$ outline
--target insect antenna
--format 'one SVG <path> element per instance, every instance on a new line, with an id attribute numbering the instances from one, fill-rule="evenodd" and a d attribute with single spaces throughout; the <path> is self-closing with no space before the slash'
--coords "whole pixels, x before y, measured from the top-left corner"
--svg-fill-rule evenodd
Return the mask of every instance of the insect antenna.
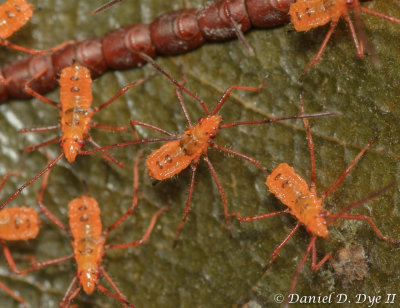
<path id="1" fill-rule="evenodd" d="M 142 52 L 137 52 L 138 55 L 143 59 L 153 65 L 154 68 L 156 69 L 165 76 L 173 83 L 179 88 L 189 95 L 197 101 L 198 101 L 203 109 L 208 116 L 210 113 L 203 100 L 198 97 L 193 93 L 187 89 L 182 85 L 175 79 L 164 70 L 155 62 L 153 58 Z"/>

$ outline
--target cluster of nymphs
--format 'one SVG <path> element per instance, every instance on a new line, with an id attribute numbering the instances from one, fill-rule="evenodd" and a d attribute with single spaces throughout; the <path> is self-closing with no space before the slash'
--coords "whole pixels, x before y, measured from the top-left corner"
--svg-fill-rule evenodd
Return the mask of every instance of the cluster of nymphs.
<path id="1" fill-rule="evenodd" d="M 69 41 L 47 50 L 31 49 L 13 44 L 6 39 L 30 19 L 34 8 L 24 0 L 9 0 L 0 6 L 0 44 L 32 55 L 19 61 L 6 65 L 0 72 L 0 99 L 34 97 L 59 109 L 60 123 L 47 127 L 22 129 L 19 133 L 38 133 L 61 129 L 61 135 L 37 145 L 28 146 L 25 151 L 30 152 L 54 143 L 61 144 L 60 154 L 55 158 L 50 159 L 46 167 L 23 185 L 0 205 L 0 239 L 5 257 L 12 271 L 17 274 L 22 274 L 74 258 L 77 264 L 77 272 L 59 306 L 68 308 L 81 289 L 89 295 L 97 289 L 129 307 L 134 307 L 117 287 L 100 262 L 105 251 L 141 245 L 149 238 L 158 217 L 169 209 L 163 208 L 155 212 L 145 233 L 140 240 L 119 244 L 105 244 L 107 235 L 132 215 L 138 205 L 138 168 L 140 154 L 136 159 L 133 169 L 134 188 L 132 204 L 117 221 L 106 229 L 102 229 L 99 206 L 94 198 L 84 195 L 72 200 L 68 206 L 69 229 L 42 203 L 50 171 L 63 156 L 72 164 L 77 156 L 100 152 L 104 159 L 123 168 L 124 164 L 113 157 L 108 148 L 164 142 L 160 148 L 156 149 L 145 159 L 149 177 L 158 181 L 170 178 L 189 167 L 191 171 L 190 184 L 183 217 L 177 228 L 174 242 L 175 246 L 191 209 L 191 203 L 198 163 L 203 159 L 210 171 L 222 199 L 226 224 L 229 231 L 232 217 L 247 222 L 283 214 L 291 214 L 297 218 L 297 224 L 271 254 L 267 268 L 278 255 L 279 251 L 303 224 L 311 235 L 311 239 L 294 275 L 289 294 L 294 292 L 299 273 L 310 255 L 311 269 L 316 272 L 326 261 L 333 261 L 330 252 L 317 262 L 316 237 L 329 237 L 328 227 L 339 219 L 361 220 L 369 224 L 380 239 L 394 243 L 398 241 L 382 234 L 370 216 L 351 214 L 350 210 L 381 194 L 396 184 L 394 180 L 368 196 L 345 207 L 338 213 L 330 212 L 323 207 L 323 202 L 341 182 L 375 141 L 376 136 L 366 145 L 329 189 L 322 196 L 317 195 L 313 140 L 307 119 L 312 117 L 337 116 L 335 112 L 305 114 L 303 101 L 300 97 L 300 112 L 296 115 L 270 119 L 223 123 L 219 112 L 233 90 L 259 92 L 266 83 L 265 77 L 257 87 L 237 85 L 229 86 L 210 111 L 203 101 L 185 87 L 184 73 L 179 82 L 158 65 L 153 59 L 156 55 L 171 55 L 183 53 L 198 47 L 208 41 L 221 41 L 237 37 L 251 50 L 242 33 L 254 27 L 265 28 L 291 21 L 296 31 L 305 31 L 330 23 L 330 27 L 318 52 L 306 67 L 303 75 L 318 62 L 340 18 L 344 18 L 348 25 L 359 57 L 363 57 L 367 45 L 363 34 L 358 38 L 355 28 L 362 31 L 360 13 L 366 13 L 400 24 L 400 20 L 368 9 L 360 5 L 358 0 L 267 0 L 218 0 L 198 9 L 185 9 L 164 14 L 150 24 L 139 23 L 116 30 L 100 38 L 94 38 L 83 41 Z M 110 126 L 92 122 L 92 116 L 112 103 L 131 88 L 147 81 L 152 75 L 127 85 L 108 101 L 98 106 L 92 106 L 92 77 L 98 76 L 108 69 L 121 69 L 133 67 L 148 61 L 170 81 L 187 122 L 187 128 L 183 133 L 174 134 L 153 125 L 132 119 L 130 125 L 137 139 L 102 147 L 89 136 L 89 128 L 123 131 L 128 129 L 124 126 Z M 303 119 L 311 160 L 311 180 L 309 184 L 286 163 L 281 163 L 270 171 L 254 158 L 217 144 L 214 140 L 220 130 L 245 125 L 260 125 L 292 119 Z M 223 186 L 207 154 L 210 147 L 248 161 L 266 175 L 266 187 L 288 208 L 281 211 L 246 217 L 229 210 Z M 73 255 L 37 262 L 33 259 L 29 268 L 19 270 L 5 242 L 34 239 L 39 231 L 40 221 L 36 210 L 26 207 L 6 207 L 22 190 L 41 177 L 44 179 L 36 202 L 42 214 L 72 237 Z M 192 122 L 182 97 L 183 91 L 199 103 L 205 113 L 197 122 Z M 136 129 L 138 126 L 153 130 L 164 136 L 142 139 Z M 42 95 L 57 85 L 57 79 L 60 89 L 59 103 Z M 28 306 L 26 301 L 0 282 L 0 288 L 22 304 Z M 18 176 L 20 173 L 6 173 L 0 183 L 0 191 L 9 176 Z M 105 287 L 99 281 L 100 275 L 105 278 L 112 290 Z M 95 11 L 97 13 L 119 1 L 114 0 Z M 83 150 L 87 141 L 96 149 Z M 348 11 L 352 12 L 357 23 L 354 27 Z"/>

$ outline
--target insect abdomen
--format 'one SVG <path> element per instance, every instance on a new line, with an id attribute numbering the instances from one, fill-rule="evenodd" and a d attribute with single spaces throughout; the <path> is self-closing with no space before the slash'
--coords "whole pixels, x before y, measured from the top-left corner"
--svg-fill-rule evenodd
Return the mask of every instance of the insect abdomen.
<path id="1" fill-rule="evenodd" d="M 39 232 L 40 221 L 37 213 L 34 209 L 26 207 L 15 207 L 11 208 L 7 208 L 0 211 L 0 238 L 7 241 L 29 240 L 35 238 Z"/>
<path id="2" fill-rule="evenodd" d="M 89 70 L 85 67 L 75 63 L 74 65 L 64 68 L 61 73 L 60 78 L 60 97 L 62 113 L 62 124 L 63 138 L 72 138 L 77 137 L 78 139 L 82 139 L 89 129 L 90 115 L 89 111 L 92 101 L 92 91 L 91 89 L 92 81 Z"/>
<path id="3" fill-rule="evenodd" d="M 325 217 L 322 215 L 323 209 L 321 200 L 315 194 L 311 192 L 305 180 L 296 173 L 294 169 L 285 163 L 282 163 L 277 166 L 267 178 L 266 184 L 271 192 L 285 205 L 290 208 L 292 214 L 297 217 L 297 219 L 305 225 L 308 231 L 319 236 L 325 237 L 329 236 L 325 222 Z"/>

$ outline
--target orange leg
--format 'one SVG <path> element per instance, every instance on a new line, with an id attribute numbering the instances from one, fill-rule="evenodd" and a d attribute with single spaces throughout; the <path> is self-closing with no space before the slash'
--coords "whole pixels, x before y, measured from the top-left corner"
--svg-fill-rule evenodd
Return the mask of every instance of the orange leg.
<path id="1" fill-rule="evenodd" d="M 63 48 L 70 44 L 76 42 L 74 41 L 68 41 L 49 49 L 43 50 L 27 48 L 19 45 L 14 44 L 7 40 L 1 39 L 0 40 L 0 45 L 2 45 L 13 49 L 19 51 L 35 55 L 40 55 L 42 54 L 51 53 Z"/>
<path id="2" fill-rule="evenodd" d="M 128 129 L 124 126 L 111 126 L 100 124 L 95 122 L 91 122 L 90 125 L 92 127 L 99 129 L 109 130 L 118 131 L 125 131 Z"/>
<path id="3" fill-rule="evenodd" d="M 355 45 L 356 51 L 359 58 L 364 58 L 364 51 L 363 44 L 360 44 L 359 39 L 358 41 L 357 35 L 355 31 L 354 26 L 347 12 L 343 14 L 344 18 L 348 25 L 350 30 L 354 45 Z"/>
<path id="4" fill-rule="evenodd" d="M 258 92 L 263 88 L 265 84 L 267 79 L 270 76 L 266 75 L 263 79 L 261 83 L 256 87 L 246 86 L 232 85 L 227 88 L 213 109 L 211 113 L 211 115 L 215 115 L 220 109 L 226 101 L 230 95 L 233 89 L 234 90 L 242 90 L 247 91 Z"/>
<path id="5" fill-rule="evenodd" d="M 59 142 L 61 138 L 58 136 L 56 137 L 51 139 L 37 145 L 30 145 L 24 148 L 24 152 L 29 152 L 27 153 L 34 151 L 38 149 L 46 146 L 52 144 Z"/>
<path id="6" fill-rule="evenodd" d="M 47 70 L 47 68 L 45 68 L 35 74 L 32 79 L 27 82 L 24 87 L 25 92 L 26 92 L 30 95 L 42 101 L 43 102 L 56 107 L 57 107 L 59 110 L 61 105 L 58 103 L 47 98 L 34 90 L 30 87 L 30 83 L 34 80 L 38 80 Z"/>
<path id="7" fill-rule="evenodd" d="M 203 158 L 207 163 L 210 171 L 213 177 L 219 191 L 224 208 L 225 221 L 226 221 L 228 231 L 231 237 L 231 225 L 229 212 L 227 204 L 225 192 L 220 182 L 216 172 L 212 164 L 207 155 L 206 154 Z"/>
<path id="8" fill-rule="evenodd" d="M 316 178 L 315 161 L 314 148 L 314 144 L 309 126 L 308 121 L 305 117 L 303 120 L 306 131 L 307 137 L 307 141 L 310 154 L 311 168 L 311 176 L 310 189 L 312 193 L 316 194 Z M 302 99 L 302 96 L 300 96 L 300 100 L 301 112 L 303 114 L 305 113 L 304 108 L 304 103 Z"/>
<path id="9" fill-rule="evenodd" d="M 64 154 L 62 153 L 61 153 L 54 159 L 48 163 L 46 167 L 30 180 L 17 189 L 17 191 L 7 199 L 4 203 L 0 205 L 0 209 L 4 208 L 4 207 L 18 195 L 22 192 L 21 191 L 31 184 L 52 168 L 53 168 L 58 161 L 62 158 Z"/>
<path id="10" fill-rule="evenodd" d="M 0 283 L 0 288 L 17 301 L 21 303 L 21 304 L 26 308 L 30 307 L 28 306 L 23 298 L 14 293 L 14 291 L 13 291 L 1 282 Z"/>
<path id="11" fill-rule="evenodd" d="M 327 33 L 321 45 L 319 50 L 312 60 L 308 62 L 304 70 L 304 71 L 300 77 L 300 80 L 303 80 L 308 71 L 311 67 L 312 66 L 318 63 L 321 58 L 324 51 L 338 23 L 338 20 L 332 20 L 330 26 L 330 28 Z"/>
<path id="12" fill-rule="evenodd" d="M 298 222 L 295 227 L 294 227 L 280 244 L 276 247 L 275 247 L 270 256 L 270 260 L 266 266 L 266 270 L 268 270 L 276 258 L 278 256 L 279 252 L 283 247 L 290 239 L 296 232 L 299 228 L 301 224 L 302 223 Z"/>
<path id="13" fill-rule="evenodd" d="M 92 112 L 95 113 L 103 109 L 115 101 L 115 100 L 121 96 L 134 86 L 137 85 L 139 85 L 145 82 L 154 76 L 154 74 L 151 75 L 146 77 L 138 80 L 125 86 L 119 90 L 119 92 L 106 102 L 98 106 L 92 108 Z"/>
<path id="14" fill-rule="evenodd" d="M 101 152 L 108 149 L 117 147 L 121 147 L 146 143 L 161 142 L 177 140 L 181 139 L 183 137 L 180 135 L 172 135 L 174 136 L 159 138 L 138 139 L 137 140 L 129 141 L 111 145 L 106 146 L 92 150 L 88 151 L 81 150 L 79 153 L 81 155 L 90 155 L 94 153 Z"/>
<path id="15" fill-rule="evenodd" d="M 60 124 L 55 125 L 46 127 L 32 128 L 27 128 L 21 129 L 17 132 L 22 133 L 26 133 L 30 132 L 37 133 L 41 133 L 60 128 Z"/>
<path id="16" fill-rule="evenodd" d="M 104 153 L 102 153 L 102 158 L 106 160 L 116 164 L 118 167 L 123 168 L 124 168 L 124 163 L 121 162 L 115 158 L 109 153 L 104 150 L 100 150 Z M 87 139 L 92 145 L 98 149 L 101 149 L 101 146 L 98 144 L 89 136 Z"/>
<path id="17" fill-rule="evenodd" d="M 136 241 L 126 243 L 110 245 L 105 245 L 105 246 L 104 250 L 117 249 L 121 249 L 131 247 L 135 247 L 140 245 L 146 242 L 152 231 L 154 227 L 159 216 L 160 215 L 165 212 L 169 209 L 168 207 L 164 207 L 156 212 L 152 217 L 151 221 L 145 233 L 141 239 Z"/>
<path id="18" fill-rule="evenodd" d="M 336 218 L 352 219 L 355 220 L 367 221 L 373 229 L 374 231 L 380 239 L 391 242 L 392 243 L 397 244 L 400 242 L 390 237 L 386 236 L 383 235 L 375 224 L 370 216 L 362 215 L 345 214 L 341 214 L 340 216 L 334 214 L 330 214 L 329 217 Z"/>
<path id="19" fill-rule="evenodd" d="M 133 131 L 136 131 L 135 127 L 136 125 L 139 126 L 145 127 L 161 133 L 170 136 L 174 136 L 174 134 L 160 128 L 153 125 L 142 122 L 138 120 L 130 120 L 130 124 L 132 128 Z"/>
<path id="20" fill-rule="evenodd" d="M 350 172 L 355 165 L 359 160 L 371 146 L 375 141 L 377 137 L 374 137 L 359 153 L 346 169 L 344 171 L 342 174 L 330 188 L 321 196 L 321 200 L 323 201 L 337 186 L 341 183 Z"/>
<path id="21" fill-rule="evenodd" d="M 22 270 L 19 269 L 16 264 L 7 245 L 2 240 L 1 242 L 2 246 L 4 255 L 10 268 L 13 273 L 20 275 L 26 274 L 26 273 L 37 270 L 43 267 L 60 263 L 67 260 L 71 259 L 75 256 L 73 254 L 68 256 L 52 259 L 39 262 L 36 262 L 34 258 L 31 258 L 31 263 L 30 267 Z"/>
<path id="22" fill-rule="evenodd" d="M 112 287 L 116 292 L 121 299 L 123 300 L 122 302 L 128 303 L 126 296 L 120 291 L 114 282 L 109 275 L 105 270 L 103 266 L 100 266 L 100 271 L 101 273 L 106 279 Z M 130 303 L 131 307 L 133 306 Z M 124 306 L 125 308 L 125 305 Z"/>
<path id="23" fill-rule="evenodd" d="M 210 143 L 211 147 L 212 147 L 216 149 L 227 153 L 244 159 L 255 165 L 257 168 L 264 172 L 268 172 L 268 169 L 267 169 L 261 165 L 261 163 L 251 157 L 241 153 L 235 151 L 224 147 L 217 144 L 213 142 Z"/>
<path id="24" fill-rule="evenodd" d="M 1 192 L 6 182 L 10 176 L 14 176 L 18 177 L 20 174 L 20 172 L 17 173 L 9 172 L 7 173 L 1 178 L 0 183 L 0 192 Z"/>
<path id="25" fill-rule="evenodd" d="M 78 279 L 76 275 L 71 282 L 61 302 L 59 306 L 61 308 L 68 307 L 70 303 L 77 295 L 80 292 L 81 288 L 80 286 L 79 286 L 73 290 L 74 285 L 78 282 Z"/>
<path id="26" fill-rule="evenodd" d="M 135 308 L 135 306 L 134 306 L 126 300 L 124 298 L 120 297 L 119 296 L 112 293 L 106 289 L 106 288 L 99 284 L 97 284 L 97 286 L 98 290 L 117 300 L 127 305 L 129 306 L 127 307 Z"/>
<path id="27" fill-rule="evenodd" d="M 138 203 L 138 198 L 137 193 L 139 184 L 138 179 L 138 167 L 140 160 L 140 154 L 136 159 L 133 169 L 133 196 L 131 205 L 125 213 L 115 222 L 109 227 L 106 229 L 104 229 L 102 233 L 104 237 L 106 237 L 110 231 L 114 230 L 116 228 L 128 218 L 136 210 Z"/>
<path id="28" fill-rule="evenodd" d="M 62 229 L 68 233 L 69 233 L 69 229 L 55 216 L 54 215 L 43 203 L 43 198 L 45 190 L 47 186 L 48 180 L 50 173 L 50 171 L 45 174 L 41 185 L 41 189 L 36 200 L 40 210 L 45 215 L 55 224 Z"/>
<path id="29" fill-rule="evenodd" d="M 371 15 L 388 20 L 389 21 L 395 23 L 400 24 L 400 19 L 378 12 L 374 11 L 364 7 L 360 6 L 360 10 L 364 13 Z"/>
<path id="30" fill-rule="evenodd" d="M 188 194 L 183 218 L 178 226 L 174 240 L 173 245 L 174 249 L 176 247 L 181 231 L 186 220 L 190 212 L 191 208 L 191 201 L 194 188 L 196 171 L 197 169 L 197 163 L 192 163 L 191 166 L 191 177 L 189 190 Z"/>
<path id="31" fill-rule="evenodd" d="M 151 57 L 146 54 L 142 52 L 138 52 L 137 54 L 144 60 L 149 63 L 153 65 L 153 67 L 169 79 L 173 84 L 196 100 L 197 101 L 198 101 L 201 106 L 206 114 L 209 115 L 210 113 L 203 100 L 198 97 L 193 93 L 187 89 L 175 79 L 160 67 Z"/>
<path id="32" fill-rule="evenodd" d="M 275 216 L 283 214 L 291 213 L 289 211 L 289 209 L 285 209 L 287 210 L 281 211 L 273 212 L 265 214 L 252 216 L 242 217 L 239 213 L 235 212 L 230 214 L 230 216 L 235 216 L 241 222 L 248 222 L 258 220 Z"/>
<path id="33" fill-rule="evenodd" d="M 327 216 L 330 217 L 334 217 L 325 223 L 328 225 L 334 223 L 337 219 L 342 217 L 342 215 L 346 213 L 356 206 L 363 204 L 368 201 L 378 196 L 396 184 L 397 182 L 398 181 L 394 180 L 379 190 L 362 199 L 359 200 L 347 206 L 341 211 L 338 213 L 332 213 L 328 212 Z"/>

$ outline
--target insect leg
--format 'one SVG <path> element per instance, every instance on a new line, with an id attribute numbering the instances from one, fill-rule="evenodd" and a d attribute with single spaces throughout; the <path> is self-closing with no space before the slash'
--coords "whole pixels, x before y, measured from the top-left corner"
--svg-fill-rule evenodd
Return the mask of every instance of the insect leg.
<path id="1" fill-rule="evenodd" d="M 383 193 L 390 188 L 395 185 L 397 181 L 393 180 L 392 182 L 375 192 L 366 197 L 355 202 L 345 207 L 343 210 L 338 213 L 332 213 L 328 212 L 327 216 L 330 217 L 335 217 L 327 221 L 327 225 L 334 223 L 337 219 L 342 217 L 342 215 L 346 213 L 351 210 L 351 209 L 368 201 L 378 196 Z"/>
<path id="2" fill-rule="evenodd" d="M 346 214 L 342 214 L 339 216 L 335 216 L 334 214 L 328 216 L 335 218 L 342 218 L 347 219 L 358 220 L 367 221 L 373 229 L 379 238 L 383 240 L 388 241 L 392 243 L 397 244 L 400 242 L 390 237 L 383 235 L 375 224 L 370 216 L 362 215 Z"/>
<path id="3" fill-rule="evenodd" d="M 14 291 L 13 291 L 1 282 L 0 283 L 0 288 L 17 301 L 21 303 L 25 308 L 29 307 L 23 298 L 14 293 Z"/>
<path id="4" fill-rule="evenodd" d="M 81 289 L 81 287 L 79 286 L 72 291 L 72 290 L 74 286 L 78 281 L 78 279 L 76 275 L 71 282 L 59 306 L 61 308 L 68 307 L 70 303 L 77 295 Z"/>
<path id="5" fill-rule="evenodd" d="M 32 79 L 25 83 L 24 87 L 24 91 L 26 92 L 30 95 L 40 100 L 45 103 L 49 104 L 58 108 L 60 108 L 60 104 L 47 98 L 34 90 L 30 87 L 30 83 L 34 80 L 38 80 L 47 70 L 47 68 L 43 68 L 43 69 L 36 73 L 32 78 Z"/>
<path id="6" fill-rule="evenodd" d="M 30 267 L 26 268 L 27 269 L 20 270 L 17 266 L 7 245 L 6 245 L 4 241 L 1 241 L 2 246 L 4 255 L 9 266 L 12 272 L 19 275 L 25 274 L 29 272 L 34 271 L 46 266 L 51 265 L 57 264 L 59 263 L 73 258 L 74 256 L 73 254 L 68 256 L 52 259 L 39 262 L 36 262 L 34 257 L 32 255 L 31 259 L 30 257 L 31 261 Z"/>
<path id="7" fill-rule="evenodd" d="M 30 145 L 24 148 L 24 152 L 29 152 L 27 153 L 34 151 L 38 149 L 57 142 L 61 139 L 58 135 L 57 137 L 56 137 L 44 142 L 37 145 Z"/>
<path id="8" fill-rule="evenodd" d="M 308 71 L 311 67 L 312 66 L 319 62 L 326 47 L 328 42 L 330 39 L 338 23 L 338 20 L 332 20 L 330 24 L 330 28 L 327 33 L 321 45 L 319 50 L 312 60 L 308 62 L 304 70 L 304 71 L 300 77 L 300 80 L 303 80 Z"/>
<path id="9" fill-rule="evenodd" d="M 204 159 L 207 163 L 211 173 L 213 177 L 219 191 L 224 208 L 225 221 L 226 221 L 228 231 L 231 236 L 231 225 L 229 212 L 227 204 L 225 192 L 214 168 L 207 155 L 206 156 L 205 154 Z"/>
<path id="10" fill-rule="evenodd" d="M 138 120 L 130 120 L 130 124 L 132 128 L 133 131 L 137 133 L 136 128 L 135 130 L 135 125 L 144 127 L 149 128 L 156 131 L 169 136 L 174 136 L 174 134 L 160 128 L 153 125 L 142 122 Z"/>
<path id="11" fill-rule="evenodd" d="M 111 130 L 116 131 L 125 131 L 128 129 L 124 126 L 112 126 L 100 124 L 96 122 L 92 122 L 91 120 L 90 126 L 99 129 Z"/>
<path id="12" fill-rule="evenodd" d="M 230 95 L 233 89 L 234 90 L 240 90 L 256 92 L 260 91 L 264 86 L 268 77 L 270 76 L 266 75 L 262 80 L 262 82 L 256 87 L 246 86 L 232 85 L 227 88 L 213 109 L 211 113 L 211 115 L 213 115 L 217 113 L 226 101 Z"/>
<path id="13" fill-rule="evenodd" d="M 118 167 L 123 168 L 124 168 L 124 163 L 121 162 L 115 158 L 109 153 L 104 150 L 102 150 L 102 158 L 108 161 L 115 163 Z M 87 140 L 94 146 L 98 149 L 99 149 L 102 147 L 98 144 L 89 136 Z"/>
<path id="14" fill-rule="evenodd" d="M 311 250 L 311 266 L 310 266 L 312 271 L 316 272 L 323 264 L 329 260 L 332 264 L 333 260 L 333 259 L 330 253 L 327 253 L 317 264 L 316 246 L 316 244 L 314 240 Z"/>
<path id="15" fill-rule="evenodd" d="M 27 128 L 21 129 L 17 132 L 22 133 L 26 133 L 30 132 L 37 133 L 41 133 L 60 128 L 60 124 L 58 124 L 56 125 L 44 127 L 31 128 Z"/>
<path id="16" fill-rule="evenodd" d="M 237 218 L 241 222 L 248 222 L 256 220 L 258 220 L 275 216 L 279 215 L 284 214 L 290 213 L 289 209 L 285 209 L 287 210 L 273 212 L 265 214 L 259 215 L 242 217 L 239 212 L 234 212 L 229 215 Z"/>
<path id="17" fill-rule="evenodd" d="M 5 184 L 9 177 L 14 176 L 18 177 L 20 175 L 21 171 L 17 173 L 11 172 L 6 173 L 1 179 L 0 182 L 0 192 L 1 192 Z"/>
<path id="18" fill-rule="evenodd" d="M 364 59 L 364 51 L 363 44 L 360 44 L 360 43 L 357 37 L 354 26 L 347 12 L 346 11 L 343 15 L 343 16 L 349 27 L 353 41 L 353 42 L 355 46 L 358 57 L 362 59 L 363 57 Z"/>
<path id="19" fill-rule="evenodd" d="M 375 16 L 381 18 L 385 19 L 391 22 L 400 24 L 400 19 L 396 18 L 392 16 L 388 15 L 378 12 L 374 11 L 362 6 L 360 6 L 360 10 L 364 13 Z"/>
<path id="20" fill-rule="evenodd" d="M 314 144 L 309 126 L 308 121 L 305 117 L 303 120 L 306 131 L 307 141 L 310 154 L 311 168 L 311 174 L 310 189 L 312 193 L 316 194 L 316 178 L 315 161 L 314 148 Z M 300 101 L 301 113 L 303 114 L 305 113 L 304 108 L 304 104 L 301 94 L 300 96 Z"/>
<path id="21" fill-rule="evenodd" d="M 110 245 L 106 245 L 104 249 L 106 250 L 115 249 L 119 249 L 138 246 L 146 242 L 152 231 L 158 218 L 158 216 L 165 212 L 170 208 L 168 207 L 164 207 L 156 212 L 152 217 L 151 221 L 145 233 L 141 239 L 139 240 L 127 243 L 118 244 Z"/>
<path id="22" fill-rule="evenodd" d="M 109 275 L 105 270 L 103 266 L 100 266 L 100 271 L 103 276 L 104 276 L 111 286 L 116 292 L 120 298 L 119 300 L 124 303 L 126 303 L 132 307 L 132 303 L 131 305 L 127 300 L 126 296 L 120 291 L 114 282 Z"/>
<path id="23" fill-rule="evenodd" d="M 315 242 L 317 236 L 313 235 L 308 245 L 307 246 L 306 251 L 297 268 L 292 280 L 291 286 L 289 290 L 287 298 L 284 305 L 284 308 L 287 308 L 288 306 L 289 299 L 289 295 L 292 294 L 297 284 L 298 277 L 307 259 L 314 242 Z"/>
<path id="24" fill-rule="evenodd" d="M 97 286 L 98 290 L 117 300 L 127 305 L 129 306 L 127 307 L 136 308 L 133 305 L 123 298 L 122 298 L 117 295 L 116 295 L 108 290 L 103 286 L 101 284 L 97 284 Z"/>
<path id="25" fill-rule="evenodd" d="M 7 199 L 4 203 L 0 205 L 0 209 L 4 208 L 4 207 L 18 195 L 22 192 L 21 191 L 31 184 L 35 181 L 52 168 L 54 167 L 54 166 L 64 155 L 65 154 L 61 153 L 54 159 L 48 163 L 46 167 L 30 180 L 17 189 L 17 191 Z"/>
<path id="26" fill-rule="evenodd" d="M 37 49 L 33 49 L 25 47 L 12 43 L 8 40 L 2 39 L 0 39 L 0 45 L 11 48 L 15 50 L 27 53 L 34 55 L 39 55 L 48 53 L 52 53 L 65 47 L 70 44 L 74 43 L 76 42 L 72 40 L 64 42 L 52 48 L 43 50 Z"/>
<path id="27" fill-rule="evenodd" d="M 207 115 L 211 114 L 210 113 L 203 100 L 198 97 L 197 96 L 182 85 L 175 79 L 159 66 L 151 57 L 146 54 L 142 52 L 138 52 L 138 54 L 142 59 L 151 64 L 152 64 L 155 69 L 156 69 L 165 76 L 173 83 L 179 88 L 200 103 L 201 106 Z"/>
<path id="28" fill-rule="evenodd" d="M 283 247 L 295 233 L 299 228 L 301 224 L 301 222 L 298 222 L 295 227 L 294 227 L 280 244 L 276 247 L 275 247 L 270 256 L 270 259 L 267 265 L 266 264 L 265 270 L 268 270 L 276 258 L 278 256 L 279 252 Z"/>
<path id="29" fill-rule="evenodd" d="M 88 151 L 82 150 L 78 153 L 81 155 L 88 155 L 99 152 L 103 152 L 105 150 L 116 147 L 121 147 L 146 143 L 160 142 L 178 140 L 182 138 L 182 136 L 180 135 L 174 135 L 169 137 L 155 138 L 141 139 L 130 141 L 114 144 L 105 146 L 92 150 Z"/>
<path id="30" fill-rule="evenodd" d="M 55 224 L 65 231 L 69 233 L 69 229 L 55 216 L 54 215 L 43 203 L 43 198 L 45 190 L 47 186 L 48 180 L 50 173 L 50 171 L 45 174 L 41 185 L 41 189 L 36 200 L 40 210 L 45 215 Z"/>
<path id="31" fill-rule="evenodd" d="M 188 194 L 183 218 L 178 226 L 175 237 L 173 243 L 173 247 L 175 248 L 177 244 L 178 240 L 179 237 L 184 224 L 190 212 L 191 208 L 191 204 L 192 194 L 194 189 L 195 179 L 196 172 L 198 163 L 192 163 L 191 166 L 191 177 L 189 190 Z"/>
<path id="32" fill-rule="evenodd" d="M 92 108 L 92 112 L 95 113 L 101 110 L 109 105 L 114 102 L 114 101 L 125 93 L 134 86 L 137 85 L 139 85 L 147 81 L 155 75 L 153 74 L 150 75 L 144 78 L 140 79 L 125 86 L 119 90 L 119 92 L 106 102 L 98 106 Z"/>
<path id="33" fill-rule="evenodd" d="M 136 210 L 138 203 L 138 198 L 137 193 L 139 184 L 138 179 L 138 167 L 140 160 L 140 154 L 136 159 L 133 169 L 133 196 L 131 205 L 125 213 L 116 221 L 113 224 L 103 231 L 103 236 L 106 237 L 110 231 L 111 231 L 116 228 L 122 223 Z"/>
<path id="34" fill-rule="evenodd" d="M 377 138 L 378 137 L 374 137 L 359 153 L 346 169 L 344 171 L 342 174 L 330 188 L 321 196 L 321 200 L 323 200 L 339 185 L 350 172 L 355 165 L 358 161 L 371 146 L 375 141 Z"/>
<path id="35" fill-rule="evenodd" d="M 227 153 L 244 159 L 255 165 L 257 168 L 264 172 L 268 172 L 268 169 L 262 166 L 260 162 L 251 157 L 241 153 L 235 151 L 224 147 L 217 144 L 213 142 L 210 143 L 211 147 L 212 147 L 216 149 Z"/>

